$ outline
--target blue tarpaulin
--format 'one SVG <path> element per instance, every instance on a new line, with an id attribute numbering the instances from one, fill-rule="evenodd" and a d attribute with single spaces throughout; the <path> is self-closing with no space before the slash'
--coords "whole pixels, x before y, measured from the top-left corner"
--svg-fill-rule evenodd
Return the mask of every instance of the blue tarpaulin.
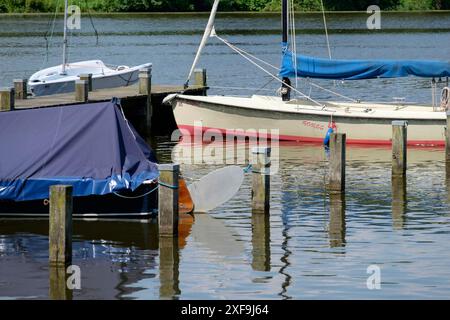
<path id="1" fill-rule="evenodd" d="M 145 142 L 125 118 L 120 107 L 112 102 L 105 102 L 70 106 L 0 112 L 0 200 L 26 201 L 49 198 L 49 186 L 58 184 L 73 185 L 73 196 L 104 195 L 127 190 L 133 191 L 146 180 L 155 180 L 159 175 L 154 155 Z"/>
<path id="2" fill-rule="evenodd" d="M 394 78 L 412 76 L 431 78 L 446 77 L 450 76 L 450 62 L 409 60 L 334 60 L 297 55 L 297 71 L 295 67 L 292 52 L 285 50 L 283 56 L 280 77 L 297 77 L 342 80 L 358 80 L 380 78 Z"/>

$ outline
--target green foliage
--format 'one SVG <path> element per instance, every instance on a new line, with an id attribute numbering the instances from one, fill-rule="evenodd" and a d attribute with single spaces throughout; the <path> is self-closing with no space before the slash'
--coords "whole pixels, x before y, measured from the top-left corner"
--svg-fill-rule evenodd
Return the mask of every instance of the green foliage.
<path id="1" fill-rule="evenodd" d="M 110 12 L 144 12 L 167 11 L 175 12 L 196 11 L 209 11 L 211 7 L 213 0 L 71 0 L 69 3 L 79 5 L 84 11 L 88 8 L 95 11 Z M 382 10 L 433 10 L 450 9 L 450 0 L 323 0 L 325 9 L 331 11 L 365 11 L 367 7 L 374 4 L 379 5 Z M 0 0 L 0 12 L 45 12 L 54 11 L 56 7 L 62 8 L 64 0 Z M 220 11 L 279 11 L 281 6 L 281 0 L 222 0 L 220 6 Z M 321 0 L 294 0 L 296 10 L 303 11 L 321 11 Z"/>

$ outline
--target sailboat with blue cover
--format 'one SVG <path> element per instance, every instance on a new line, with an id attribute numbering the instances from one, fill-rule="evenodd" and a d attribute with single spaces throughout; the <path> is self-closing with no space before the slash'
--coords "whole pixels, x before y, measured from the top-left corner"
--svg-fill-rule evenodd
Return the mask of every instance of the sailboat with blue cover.
<path id="1" fill-rule="evenodd" d="M 366 102 L 353 99 L 330 101 L 319 101 L 301 92 L 291 84 L 290 78 L 341 80 L 360 80 L 410 77 L 435 78 L 448 78 L 450 74 L 450 63 L 437 61 L 395 60 L 348 60 L 326 59 L 298 55 L 294 44 L 288 42 L 290 20 L 292 20 L 292 4 L 287 0 L 282 0 L 282 23 L 283 29 L 281 55 L 282 61 L 278 74 L 274 75 L 263 67 L 270 65 L 239 48 L 217 35 L 214 29 L 214 22 L 219 0 L 216 0 L 203 38 L 190 75 L 208 38 L 213 37 L 221 41 L 261 70 L 281 83 L 280 96 L 270 96 L 254 95 L 250 97 L 218 96 L 197 97 L 182 95 L 171 96 L 167 101 L 171 103 L 177 123 L 183 134 L 193 134 L 196 129 L 221 131 L 226 134 L 229 130 L 242 129 L 244 133 L 260 129 L 268 130 L 270 138 L 285 140 L 308 142 L 322 142 L 330 129 L 336 132 L 347 133 L 347 143 L 376 145 L 391 144 L 392 130 L 392 121 L 405 120 L 408 124 L 408 145 L 445 145 L 446 112 L 449 107 L 450 90 L 447 86 L 443 88 L 440 102 L 427 105 L 412 104 L 401 101 L 393 103 Z M 270 132 L 279 132 L 276 137 L 270 136 Z"/>

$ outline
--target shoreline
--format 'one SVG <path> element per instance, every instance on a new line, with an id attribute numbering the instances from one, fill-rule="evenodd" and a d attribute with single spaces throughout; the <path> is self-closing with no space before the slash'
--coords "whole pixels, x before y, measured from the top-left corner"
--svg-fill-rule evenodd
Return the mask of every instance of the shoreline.
<path id="1" fill-rule="evenodd" d="M 92 11 L 89 15 L 96 16 L 123 16 L 127 15 L 158 16 L 164 15 L 175 16 L 185 16 L 208 15 L 211 13 L 207 11 L 197 12 L 98 12 Z M 450 10 L 413 10 L 409 11 L 401 10 L 387 10 L 381 12 L 385 14 L 409 14 L 413 15 L 418 14 L 446 14 L 450 13 Z M 224 12 L 219 12 L 217 16 L 224 15 L 278 15 L 282 13 L 278 11 L 226 11 Z M 0 17 L 10 17 L 33 16 L 52 16 L 56 14 L 53 12 L 41 12 L 23 13 L 16 12 L 12 13 L 0 13 Z M 365 11 L 325 11 L 325 13 L 330 15 L 337 14 L 370 14 Z M 311 15 L 322 14 L 322 11 L 297 11 L 296 14 L 301 15 Z M 64 13 L 60 12 L 56 15 L 61 15 Z"/>

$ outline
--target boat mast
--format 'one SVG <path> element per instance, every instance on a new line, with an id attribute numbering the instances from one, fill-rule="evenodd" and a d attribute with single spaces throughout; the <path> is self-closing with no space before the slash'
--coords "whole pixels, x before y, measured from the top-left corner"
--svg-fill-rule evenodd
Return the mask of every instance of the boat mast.
<path id="1" fill-rule="evenodd" d="M 282 40 L 283 46 L 287 46 L 288 40 L 288 33 L 289 23 L 288 14 L 289 16 L 288 7 L 288 1 L 290 0 L 282 0 Z M 281 94 L 282 96 L 282 100 L 285 101 L 289 101 L 290 99 L 290 93 L 291 89 L 287 86 L 291 85 L 290 79 L 287 77 L 283 77 L 282 81 L 283 81 Z"/>
<path id="2" fill-rule="evenodd" d="M 67 34 L 67 30 L 68 10 L 68 0 L 65 0 L 64 17 L 64 31 L 63 50 L 63 61 L 61 75 L 66 75 L 67 53 L 67 47 L 68 41 Z"/>

